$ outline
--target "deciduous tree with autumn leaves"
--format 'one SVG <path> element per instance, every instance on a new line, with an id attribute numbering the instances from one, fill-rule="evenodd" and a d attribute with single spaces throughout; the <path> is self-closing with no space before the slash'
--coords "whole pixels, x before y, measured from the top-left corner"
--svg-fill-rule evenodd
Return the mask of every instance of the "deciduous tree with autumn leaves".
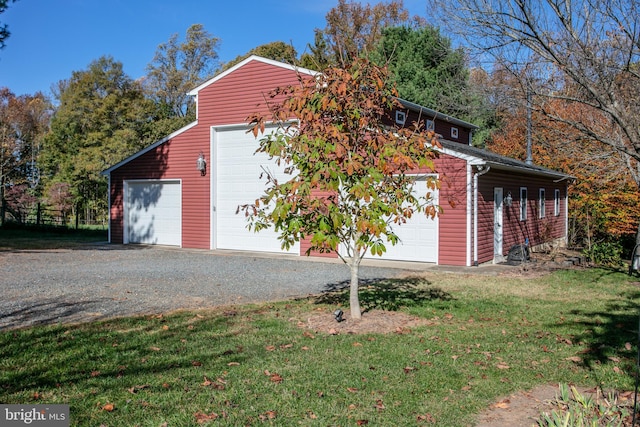
<path id="1" fill-rule="evenodd" d="M 330 67 L 314 78 L 300 76 L 298 85 L 276 89 L 271 96 L 284 101 L 272 103 L 270 114 L 257 114 L 249 118 L 253 134 L 257 137 L 262 134 L 258 151 L 269 154 L 292 177 L 285 182 L 278 181 L 272 174 L 266 172 L 267 185 L 264 195 L 253 203 L 242 207 L 248 217 L 250 228 L 257 231 L 274 226 L 284 247 L 290 247 L 296 242 L 310 238 L 311 246 L 309 251 L 334 252 L 351 268 L 350 309 L 352 319 L 359 319 L 361 315 L 358 293 L 358 273 L 360 262 L 367 252 L 380 255 L 386 251 L 386 245 L 399 242 L 393 229 L 417 214 L 435 217 L 439 209 L 430 194 L 439 184 L 434 178 L 428 177 L 428 194 L 415 194 L 413 187 L 416 172 L 428 173 L 433 170 L 434 147 L 439 144 L 436 135 L 421 128 L 419 123 L 404 127 L 397 127 L 388 119 L 389 113 L 397 103 L 396 92 L 387 69 L 360 57 L 344 68 Z M 276 122 L 278 129 L 265 135 L 266 124 Z"/>

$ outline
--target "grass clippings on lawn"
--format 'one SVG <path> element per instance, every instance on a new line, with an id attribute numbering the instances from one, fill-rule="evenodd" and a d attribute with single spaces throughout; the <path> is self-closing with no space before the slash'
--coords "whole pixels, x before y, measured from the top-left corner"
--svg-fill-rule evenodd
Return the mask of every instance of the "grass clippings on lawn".
<path id="1" fill-rule="evenodd" d="M 625 275 L 603 270 L 570 270 L 532 278 L 439 274 L 430 273 L 404 280 L 365 283 L 361 295 L 365 313 L 357 331 L 349 326 L 346 291 L 286 302 L 121 319 L 71 326 L 47 326 L 0 333 L 0 400 L 4 403 L 70 403 L 72 426 L 99 425 L 109 426 L 290 425 L 463 426 L 476 424 L 480 413 L 506 396 L 547 384 L 568 383 L 590 388 L 632 390 L 640 292 L 637 282 Z M 338 306 L 348 315 L 343 328 L 332 316 Z M 367 326 L 367 317 L 383 321 Z"/>

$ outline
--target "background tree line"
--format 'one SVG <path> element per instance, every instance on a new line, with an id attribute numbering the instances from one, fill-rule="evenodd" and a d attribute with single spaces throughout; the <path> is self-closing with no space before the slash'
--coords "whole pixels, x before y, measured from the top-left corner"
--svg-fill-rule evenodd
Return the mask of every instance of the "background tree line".
<path id="1" fill-rule="evenodd" d="M 193 100 L 185 94 L 197 85 L 253 54 L 321 71 L 330 66 L 346 66 L 361 56 L 388 67 L 402 98 L 471 122 L 482 128 L 474 136 L 474 144 L 522 160 L 526 159 L 527 117 L 531 116 L 534 163 L 568 173 L 578 178 L 570 190 L 571 243 L 581 245 L 636 235 L 640 218 L 637 206 L 640 184 L 640 140 L 637 123 L 638 99 L 638 15 L 636 2 L 629 0 L 584 0 L 577 2 L 512 0 L 508 2 L 464 0 L 450 1 L 428 0 L 428 17 L 411 16 L 400 0 L 370 4 L 341 0 L 326 16 L 326 27 L 315 29 L 315 40 L 300 56 L 292 46 L 280 41 L 259 46 L 223 65 L 218 59 L 219 40 L 198 24 L 189 27 L 183 40 L 176 34 L 158 47 L 143 79 L 134 80 L 125 74 L 121 63 L 110 57 L 101 57 L 55 86 L 53 101 L 40 94 L 15 96 L 7 87 L 0 92 L 0 193 L 5 209 L 16 209 L 40 201 L 83 220 L 106 220 L 106 182 L 99 172 L 194 120 Z M 456 48 L 445 34 L 455 36 L 461 46 Z"/>

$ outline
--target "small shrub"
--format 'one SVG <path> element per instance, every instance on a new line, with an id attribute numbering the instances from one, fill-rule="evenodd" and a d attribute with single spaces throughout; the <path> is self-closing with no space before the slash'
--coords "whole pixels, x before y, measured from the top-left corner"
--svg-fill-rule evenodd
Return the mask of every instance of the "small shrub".
<path id="1" fill-rule="evenodd" d="M 583 255 L 590 260 L 591 263 L 598 266 L 606 267 L 617 268 L 623 265 L 623 261 L 622 257 L 623 251 L 623 247 L 621 243 L 616 241 L 606 241 L 593 244 L 591 247 L 583 250 Z"/>
<path id="2" fill-rule="evenodd" d="M 618 397 L 615 393 L 609 393 L 606 398 L 598 392 L 595 397 L 584 395 L 578 392 L 575 387 L 564 384 L 559 384 L 559 393 L 553 403 L 556 407 L 551 413 L 542 413 L 537 423 L 539 427 L 622 427 L 629 416 L 629 410 L 619 402 Z"/>

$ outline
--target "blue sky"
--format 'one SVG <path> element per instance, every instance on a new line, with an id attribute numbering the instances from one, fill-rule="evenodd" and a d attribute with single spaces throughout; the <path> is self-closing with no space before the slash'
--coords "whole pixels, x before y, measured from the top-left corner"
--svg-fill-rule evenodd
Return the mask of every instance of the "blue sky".
<path id="1" fill-rule="evenodd" d="M 254 47 L 274 41 L 282 41 L 293 44 L 300 55 L 313 40 L 314 28 L 324 28 L 326 14 L 339 0 L 243 0 L 233 1 L 211 0 L 53 0 L 17 0 L 0 17 L 0 22 L 8 24 L 11 35 L 5 48 L 0 51 L 0 87 L 6 86 L 17 95 L 30 94 L 40 91 L 49 94 L 53 84 L 70 77 L 73 71 L 85 70 L 92 61 L 108 54 L 123 64 L 125 72 L 134 79 L 144 75 L 147 64 L 152 60 L 158 45 L 167 41 L 175 33 L 183 40 L 187 27 L 198 22 L 210 33 L 221 40 L 219 51 L 220 60 L 225 62 L 245 53 Z M 404 0 L 405 7 L 414 15 L 424 15 L 425 4 L 424 0 Z"/>

